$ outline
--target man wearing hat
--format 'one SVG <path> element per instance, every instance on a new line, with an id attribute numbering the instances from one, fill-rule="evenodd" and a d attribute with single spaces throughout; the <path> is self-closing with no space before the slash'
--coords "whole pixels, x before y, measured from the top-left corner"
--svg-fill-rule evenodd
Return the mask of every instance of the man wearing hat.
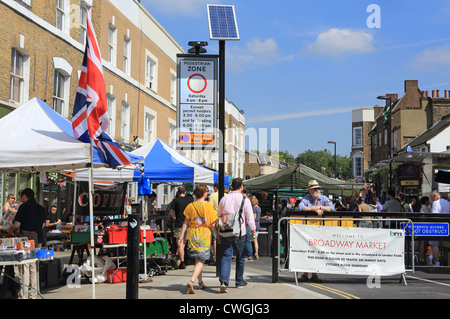
<path id="1" fill-rule="evenodd" d="M 316 212 L 318 216 L 323 216 L 324 212 L 330 212 L 335 210 L 333 203 L 325 196 L 320 194 L 321 187 L 316 180 L 310 180 L 308 183 L 308 194 L 304 197 L 300 203 L 299 207 L 299 211 L 312 212 Z M 313 273 L 310 281 L 318 283 L 321 283 L 322 281 L 317 274 Z M 304 273 L 299 279 L 303 282 L 308 281 L 308 273 Z"/>

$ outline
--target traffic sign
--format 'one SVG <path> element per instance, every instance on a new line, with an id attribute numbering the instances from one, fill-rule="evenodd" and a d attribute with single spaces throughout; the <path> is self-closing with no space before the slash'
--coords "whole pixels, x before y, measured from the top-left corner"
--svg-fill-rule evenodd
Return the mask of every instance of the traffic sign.
<path id="1" fill-rule="evenodd" d="M 213 149 L 217 146 L 215 137 L 217 117 L 217 74 L 218 60 L 217 56 L 205 55 L 189 55 L 181 54 L 177 56 L 178 71 L 177 76 L 178 95 L 177 104 L 177 126 L 178 132 L 177 149 L 191 149 L 204 148 Z"/>

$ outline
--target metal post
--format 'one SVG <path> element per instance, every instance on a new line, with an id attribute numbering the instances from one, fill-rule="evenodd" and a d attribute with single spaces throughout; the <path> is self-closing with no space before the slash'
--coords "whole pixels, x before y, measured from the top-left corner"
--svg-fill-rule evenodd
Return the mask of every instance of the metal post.
<path id="1" fill-rule="evenodd" d="M 138 293 L 139 271 L 139 242 L 140 230 L 139 223 L 140 219 L 138 214 L 129 214 L 128 217 L 127 240 L 127 270 L 126 293 L 126 299 L 138 299 Z"/>
<path id="2" fill-rule="evenodd" d="M 278 266 L 280 258 L 280 253 L 279 255 L 280 249 L 280 229 L 278 228 L 279 216 L 279 204 L 278 206 L 279 199 L 279 185 L 277 185 L 277 189 L 275 201 L 276 208 L 273 216 L 272 233 L 272 283 L 278 283 Z"/>
<path id="3" fill-rule="evenodd" d="M 218 103 L 219 113 L 219 176 L 219 183 L 218 198 L 219 202 L 223 198 L 224 194 L 225 166 L 224 151 L 225 139 L 224 141 L 225 133 L 225 41 L 221 40 L 219 43 L 219 99 Z M 222 244 L 217 245 L 216 258 L 216 277 L 220 276 L 221 261 L 223 253 L 222 252 Z"/>

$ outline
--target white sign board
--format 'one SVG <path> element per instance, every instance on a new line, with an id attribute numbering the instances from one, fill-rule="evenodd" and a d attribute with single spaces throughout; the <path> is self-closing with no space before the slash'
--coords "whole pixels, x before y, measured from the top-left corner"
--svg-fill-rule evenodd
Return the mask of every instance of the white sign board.
<path id="1" fill-rule="evenodd" d="M 289 270 L 293 272 L 327 273 L 334 274 L 371 275 L 387 276 L 405 273 L 404 258 L 404 235 L 403 230 L 363 228 L 354 228 L 327 226 L 319 226 L 292 224 L 290 240 L 290 257 Z"/>
<path id="2" fill-rule="evenodd" d="M 215 136 L 217 117 L 217 58 L 211 57 L 182 55 L 178 57 L 178 96 L 177 121 L 178 134 L 177 143 L 177 149 L 187 149 L 207 146 L 214 149 L 216 140 Z"/>

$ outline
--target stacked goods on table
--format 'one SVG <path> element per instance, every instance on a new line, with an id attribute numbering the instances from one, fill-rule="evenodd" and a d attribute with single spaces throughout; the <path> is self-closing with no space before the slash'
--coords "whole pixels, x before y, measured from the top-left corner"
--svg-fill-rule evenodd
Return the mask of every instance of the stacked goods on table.
<path id="1" fill-rule="evenodd" d="M 0 262 L 17 261 L 19 262 L 28 259 L 39 259 L 44 260 L 53 259 L 54 253 L 53 249 L 49 250 L 45 249 L 35 248 L 34 240 L 30 240 L 26 237 L 5 237 L 0 239 Z"/>

